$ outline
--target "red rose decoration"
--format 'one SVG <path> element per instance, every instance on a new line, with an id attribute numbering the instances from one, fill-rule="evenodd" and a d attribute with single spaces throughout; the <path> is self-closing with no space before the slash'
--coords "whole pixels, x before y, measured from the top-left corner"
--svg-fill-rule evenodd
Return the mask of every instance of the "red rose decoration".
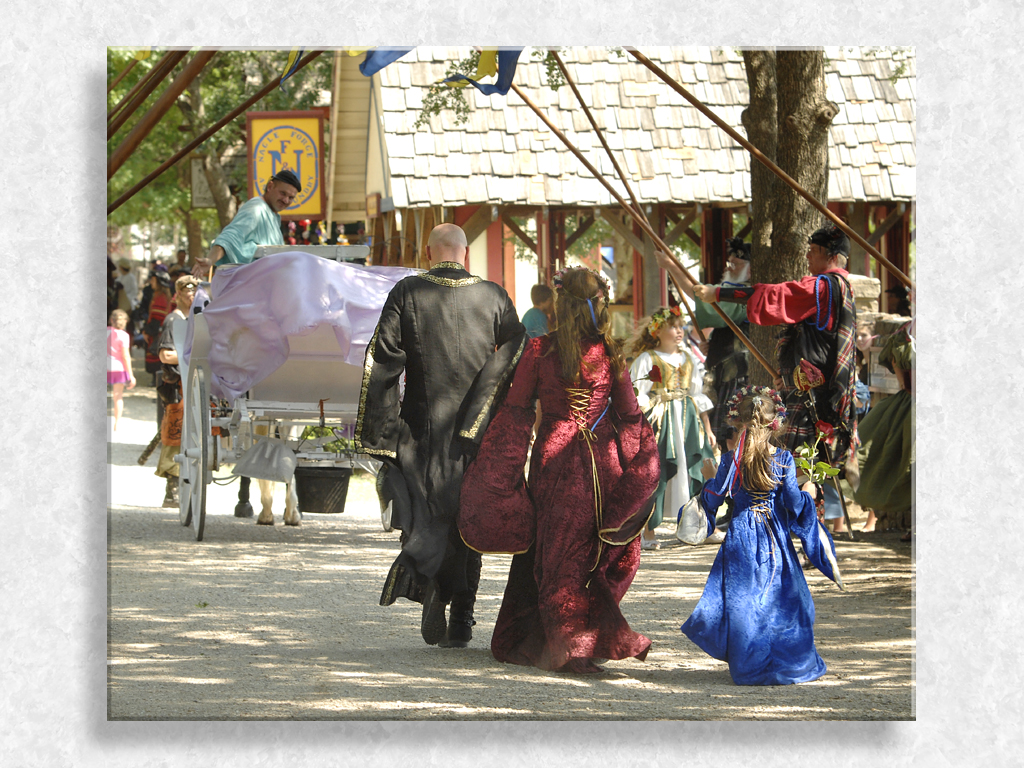
<path id="1" fill-rule="evenodd" d="M 834 430 L 833 426 L 823 421 L 817 421 L 815 425 L 818 432 L 824 439 L 831 439 L 834 435 Z"/>
<path id="2" fill-rule="evenodd" d="M 648 375 L 648 379 L 653 382 L 662 383 L 662 376 L 660 368 L 657 366 L 653 366 L 649 374 Z"/>

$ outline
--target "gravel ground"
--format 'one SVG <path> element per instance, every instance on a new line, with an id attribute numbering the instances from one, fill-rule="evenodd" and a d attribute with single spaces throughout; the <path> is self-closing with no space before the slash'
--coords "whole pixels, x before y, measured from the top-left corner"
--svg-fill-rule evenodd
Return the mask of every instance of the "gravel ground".
<path id="1" fill-rule="evenodd" d="M 654 641 L 647 661 L 608 662 L 605 675 L 581 678 L 496 662 L 487 648 L 511 559 L 507 556 L 484 556 L 474 640 L 467 650 L 426 647 L 419 635 L 420 606 L 401 599 L 390 608 L 377 605 L 383 578 L 399 549 L 397 532 L 383 531 L 370 476 L 354 476 L 343 515 L 306 514 L 300 528 L 282 525 L 283 486 L 276 488 L 274 528 L 232 516 L 238 485 L 209 486 L 205 540 L 196 543 L 191 529 L 180 526 L 177 509 L 162 509 L 163 481 L 153 475 L 155 456 L 142 468 L 135 461 L 156 430 L 154 390 L 141 386 L 127 395 L 125 416 L 108 445 L 108 720 L 137 720 L 903 720 L 915 720 L 914 560 L 911 545 L 899 542 L 899 531 L 838 537 L 837 552 L 847 591 L 841 592 L 817 571 L 807 572 L 817 610 L 816 641 L 829 672 L 814 683 L 779 687 L 739 687 L 732 684 L 726 664 L 707 657 L 678 631 L 697 601 L 717 548 L 677 545 L 646 553 L 622 609 L 631 626 Z M 672 541 L 667 526 L 658 532 L 664 544 Z M 864 516 L 854 507 L 854 528 Z"/>

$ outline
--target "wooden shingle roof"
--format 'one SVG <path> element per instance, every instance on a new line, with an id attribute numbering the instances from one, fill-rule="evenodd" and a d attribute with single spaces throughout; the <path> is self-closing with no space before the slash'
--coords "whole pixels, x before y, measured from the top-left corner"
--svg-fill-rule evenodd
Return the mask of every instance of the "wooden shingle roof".
<path id="1" fill-rule="evenodd" d="M 381 103 L 391 194 L 396 208 L 465 204 L 608 205 L 615 201 L 515 93 L 488 97 L 469 87 L 466 93 L 473 107 L 467 123 L 457 126 L 450 111 L 431 118 L 429 126 L 413 130 L 427 87 L 443 78 L 451 62 L 468 56 L 469 49 L 420 47 L 381 71 Z M 634 59 L 607 49 L 571 48 L 561 55 L 641 201 L 669 203 L 749 202 L 751 158 L 745 150 Z M 841 108 L 831 127 L 829 195 L 832 201 L 895 201 L 915 198 L 916 83 L 914 54 L 907 56 L 907 72 L 893 84 L 888 81 L 896 65 L 886 49 L 827 48 L 827 96 Z M 643 52 L 741 134 L 745 136 L 740 117 L 749 100 L 746 75 L 739 49 L 653 48 Z M 523 52 L 514 82 L 609 180 L 615 180 L 614 169 L 568 86 L 552 92 L 544 83 L 542 65 Z"/>

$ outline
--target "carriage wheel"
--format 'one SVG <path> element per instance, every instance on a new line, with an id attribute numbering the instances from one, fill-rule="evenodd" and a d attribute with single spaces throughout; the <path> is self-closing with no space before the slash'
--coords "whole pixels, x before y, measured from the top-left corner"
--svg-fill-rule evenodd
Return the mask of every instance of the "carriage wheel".
<path id="1" fill-rule="evenodd" d="M 206 487 L 211 478 L 209 466 L 210 420 L 208 396 L 203 368 L 196 368 L 193 373 L 184 407 L 182 437 L 182 453 L 184 457 L 181 467 L 179 490 L 180 506 L 179 510 L 181 523 L 185 526 L 192 525 L 198 542 L 202 540 L 205 526 Z"/>

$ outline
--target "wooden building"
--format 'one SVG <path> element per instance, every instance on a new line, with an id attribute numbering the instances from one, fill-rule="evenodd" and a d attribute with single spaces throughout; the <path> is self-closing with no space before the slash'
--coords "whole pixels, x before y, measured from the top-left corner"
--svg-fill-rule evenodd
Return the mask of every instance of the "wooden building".
<path id="1" fill-rule="evenodd" d="M 515 297 L 512 233 L 538 255 L 538 277 L 543 280 L 562 264 L 566 248 L 579 233 L 566 227 L 567 215 L 584 227 L 598 215 L 606 219 L 631 252 L 634 286 L 636 317 L 665 301 L 665 279 L 653 259 L 653 243 L 623 216 L 615 200 L 515 93 L 488 97 L 469 87 L 465 90 L 472 107 L 467 124 L 456 125 L 451 112 L 430 118 L 428 126 L 414 129 L 428 87 L 443 78 L 452 62 L 469 56 L 469 49 L 419 47 L 369 79 L 357 71 L 361 57 L 336 54 L 331 128 L 329 205 L 333 222 L 362 223 L 372 239 L 374 263 L 424 267 L 423 243 L 433 225 L 450 220 L 464 227 L 470 240 L 470 270 L 501 284 Z M 724 240 L 736 234 L 735 213 L 746 212 L 750 199 L 750 154 L 629 55 L 606 49 L 572 48 L 561 54 L 657 232 L 668 243 L 688 237 L 700 246 L 704 274 L 716 279 L 724 262 Z M 904 272 L 908 272 L 915 193 L 916 84 L 913 51 L 827 48 L 827 96 L 841 107 L 830 128 L 830 206 Z M 748 91 L 741 53 L 737 49 L 653 48 L 643 52 L 741 133 Z M 612 165 L 568 86 L 554 92 L 543 83 L 543 65 L 525 50 L 514 81 L 628 200 Z M 856 246 L 849 265 L 852 272 L 878 276 L 885 290 L 891 278 L 876 269 Z M 511 217 L 526 217 L 536 224 L 527 233 Z M 900 63 L 906 71 L 890 81 Z"/>

